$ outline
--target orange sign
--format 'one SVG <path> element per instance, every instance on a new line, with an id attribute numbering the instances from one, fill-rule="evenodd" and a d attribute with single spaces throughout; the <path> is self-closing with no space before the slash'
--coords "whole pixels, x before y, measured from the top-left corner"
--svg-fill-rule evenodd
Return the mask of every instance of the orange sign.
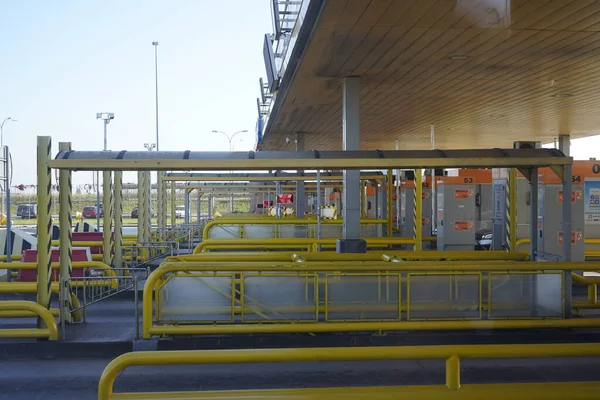
<path id="1" fill-rule="evenodd" d="M 423 218 L 422 221 L 422 225 L 426 225 L 429 224 L 430 220 L 427 218 Z"/>
<path id="2" fill-rule="evenodd" d="M 575 245 L 576 241 L 580 241 L 583 239 L 583 235 L 582 232 L 571 232 L 571 243 Z M 558 233 L 558 244 L 561 245 L 562 245 L 564 241 L 563 238 L 563 232 L 561 231 L 559 232 Z"/>
<path id="3" fill-rule="evenodd" d="M 473 222 L 471 221 L 455 221 L 454 231 L 466 231 L 472 228 L 473 226 Z"/>
<path id="4" fill-rule="evenodd" d="M 456 189 L 455 192 L 455 199 L 459 199 L 462 200 L 467 199 L 471 196 L 473 195 L 473 190 L 469 189 Z"/>
<path id="5" fill-rule="evenodd" d="M 422 199 L 424 200 L 429 198 L 430 197 L 430 193 L 428 192 L 423 192 L 422 195 Z"/>
<path id="6" fill-rule="evenodd" d="M 574 190 L 573 192 L 572 190 L 572 195 L 571 202 L 575 204 L 576 200 L 582 200 L 583 198 L 583 192 L 580 190 Z M 563 192 L 564 191 L 560 190 L 558 192 L 558 203 L 561 204 L 563 203 Z"/>

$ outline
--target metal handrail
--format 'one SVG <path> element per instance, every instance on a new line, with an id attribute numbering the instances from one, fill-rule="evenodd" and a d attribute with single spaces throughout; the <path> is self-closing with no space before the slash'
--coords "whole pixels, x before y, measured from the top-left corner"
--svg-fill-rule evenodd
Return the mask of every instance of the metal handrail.
<path id="1" fill-rule="evenodd" d="M 441 398 L 457 391 L 459 395 L 452 398 L 459 398 L 461 391 L 489 388 L 490 385 L 480 384 L 461 385 L 460 359 L 534 358 L 569 357 L 600 357 L 600 345 L 596 344 L 582 343 L 580 344 L 529 344 L 483 345 L 421 346 L 396 346 L 340 348 L 255 349 L 245 350 L 205 350 L 183 351 L 143 352 L 126 353 L 116 358 L 107 365 L 100 378 L 98 386 L 98 400 L 111 400 L 115 380 L 125 369 L 133 366 L 238 364 L 261 363 L 355 361 L 394 360 L 423 360 L 438 359 L 445 360 L 445 385 L 418 386 L 420 395 L 430 389 L 438 389 L 437 395 L 418 398 Z M 497 390 L 489 392 L 499 395 L 493 398 L 510 398 L 519 393 L 523 394 L 534 389 L 539 398 L 547 398 L 539 390 L 548 385 L 547 390 L 555 390 L 562 385 L 572 385 L 584 390 L 587 396 L 578 396 L 577 399 L 595 399 L 600 388 L 600 383 L 595 382 L 588 385 L 561 383 L 492 385 Z M 213 392 L 216 398 L 243 398 L 251 393 L 253 398 L 261 395 L 255 390 L 251 392 L 245 391 L 222 391 Z M 314 398 L 306 393 L 312 389 L 277 390 L 279 399 L 294 395 L 301 397 Z M 410 386 L 386 388 L 390 396 L 380 398 L 394 399 L 413 396 L 402 396 L 402 392 L 410 390 Z M 144 398 L 171 397 L 166 393 L 157 393 Z M 344 393 L 351 393 L 358 388 L 347 387 L 342 389 Z M 370 390 L 377 392 L 385 389 L 371 387 Z M 502 389 L 512 392 L 512 396 L 502 393 Z M 196 398 L 203 397 L 201 392 L 196 392 Z M 397 393 L 389 393 L 390 389 L 396 389 Z M 261 393 L 268 397 L 269 391 Z M 366 393 L 364 398 L 372 398 Z M 327 387 L 327 391 L 336 390 Z"/>
<path id="2" fill-rule="evenodd" d="M 209 248 L 234 249 L 238 250 L 243 249 L 270 248 L 308 249 L 312 251 L 317 251 L 318 245 L 335 247 L 338 239 L 332 238 L 321 239 L 311 238 L 268 238 L 266 239 L 206 239 L 199 243 L 193 250 L 193 254 L 197 254 L 205 251 Z M 386 247 L 390 245 L 414 245 L 416 241 L 412 238 L 400 237 L 368 237 L 363 239 L 367 242 L 367 247 L 381 246 L 379 247 Z M 423 237 L 423 241 L 432 241 L 436 239 L 432 237 Z"/>
<path id="3" fill-rule="evenodd" d="M 499 321 L 495 320 L 435 321 L 420 322 L 395 320 L 391 322 L 365 320 L 347 323 L 332 322 L 325 323 L 313 322 L 293 324 L 245 325 L 234 325 L 230 324 L 207 326 L 200 325 L 190 326 L 153 326 L 153 293 L 165 276 L 180 272 L 189 273 L 200 273 L 202 277 L 215 276 L 215 273 L 242 276 L 247 273 L 256 275 L 274 273 L 298 274 L 302 276 L 311 273 L 315 276 L 330 273 L 359 273 L 373 275 L 381 274 L 388 275 L 399 272 L 412 273 L 444 273 L 453 275 L 476 274 L 484 272 L 507 273 L 552 273 L 577 270 L 590 263 L 576 262 L 569 263 L 555 262 L 544 262 L 542 272 L 540 263 L 532 262 L 483 261 L 473 262 L 385 262 L 346 261 L 342 262 L 305 262 L 301 263 L 289 262 L 181 262 L 165 263 L 151 273 L 145 283 L 143 295 L 143 337 L 148 338 L 158 334 L 215 334 L 283 332 L 333 332 L 395 330 L 450 329 L 477 329 L 548 327 L 600 327 L 600 319 L 570 320 L 545 320 Z M 244 292 L 243 288 L 236 286 L 244 284 L 243 279 L 232 279 L 232 285 L 236 285 L 232 292 Z M 566 280 L 561 278 L 563 286 Z M 400 311 L 401 306 L 399 301 L 398 306 Z"/>
<path id="4" fill-rule="evenodd" d="M 221 220 L 217 219 L 206 223 L 203 230 L 203 238 L 206 239 L 210 238 L 210 231 L 214 226 L 223 225 L 316 225 L 319 223 L 318 219 L 280 218 L 282 219 L 263 219 L 228 218 Z M 385 225 L 389 222 L 385 220 L 367 219 L 361 219 L 361 225 Z M 323 220 L 320 222 L 324 225 L 343 225 L 343 221 L 340 218 L 335 220 Z"/>
<path id="5" fill-rule="evenodd" d="M 0 311 L 21 311 L 35 314 L 42 320 L 46 326 L 45 328 L 27 328 L 5 329 L 0 329 L 0 338 L 41 338 L 46 337 L 50 340 L 58 340 L 58 329 L 56 321 L 50 310 L 49 310 L 37 303 L 29 301 L 16 300 L 18 301 L 0 301 Z"/>

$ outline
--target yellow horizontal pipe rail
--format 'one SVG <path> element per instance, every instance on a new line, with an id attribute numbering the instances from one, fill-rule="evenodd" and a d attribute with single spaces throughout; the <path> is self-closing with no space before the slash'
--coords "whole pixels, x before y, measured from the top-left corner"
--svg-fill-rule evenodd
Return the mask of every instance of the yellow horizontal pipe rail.
<path id="1" fill-rule="evenodd" d="M 103 243 L 102 241 L 73 241 L 72 244 L 75 247 L 102 247 Z M 123 242 L 123 246 L 133 246 L 138 244 L 138 241 L 126 240 L 124 241 Z M 60 245 L 60 241 L 58 240 L 53 240 L 52 242 L 52 246 L 58 246 Z"/>
<path id="2" fill-rule="evenodd" d="M 144 331 L 144 338 L 150 338 L 156 335 L 219 335 L 287 333 L 375 332 L 384 331 L 432 331 L 455 330 L 483 330 L 506 329 L 537 329 L 578 328 L 600 328 L 600 318 L 584 319 L 568 319 L 562 320 L 558 319 L 538 320 L 489 320 L 457 321 L 422 321 L 374 322 L 340 322 L 318 323 L 272 324 L 268 323 L 240 325 L 207 325 L 153 326 Z"/>
<path id="3" fill-rule="evenodd" d="M 0 282 L 0 294 L 19 293 L 37 293 L 37 282 Z M 117 281 L 113 278 L 108 278 L 104 279 L 100 279 L 94 282 L 88 282 L 84 285 L 87 287 L 105 287 L 109 286 L 112 288 L 117 288 Z M 83 287 L 84 281 L 71 281 L 71 288 L 79 288 Z M 59 293 L 59 282 L 52 282 L 51 287 L 53 293 Z"/>
<path id="4" fill-rule="evenodd" d="M 39 316 L 44 322 L 47 327 L 42 329 L 36 328 L 2 329 L 0 329 L 0 338 L 41 338 L 46 337 L 50 340 L 58 340 L 58 329 L 56 321 L 50 311 L 35 302 L 29 301 L 18 300 L 16 301 L 0 301 L 0 312 L 11 311 L 27 311 Z"/>
<path id="5" fill-rule="evenodd" d="M 317 225 L 318 219 L 290 218 L 262 219 L 251 220 L 251 222 L 246 218 L 231 218 L 225 217 L 224 220 L 217 219 L 209 222 L 204 226 L 202 238 L 210 238 L 210 231 L 214 226 L 223 225 Z M 361 225 L 383 225 L 387 224 L 387 220 L 365 219 L 361 219 Z M 324 225 L 342 225 L 344 220 L 338 219 L 334 220 L 323 220 L 320 222 Z"/>
<path id="6" fill-rule="evenodd" d="M 252 263 L 226 262 L 217 263 L 187 262 L 180 262 L 164 263 L 151 273 L 145 283 L 143 291 L 143 333 L 145 338 L 149 338 L 154 334 L 170 334 L 168 332 L 186 332 L 190 329 L 195 333 L 197 328 L 207 328 L 222 329 L 225 327 L 192 327 L 187 326 L 169 327 L 152 327 L 153 299 L 153 293 L 157 284 L 166 274 L 178 272 L 199 272 L 212 273 L 216 271 L 223 272 L 322 272 L 335 271 L 352 272 L 432 272 L 476 272 L 487 271 L 510 272 L 539 271 L 540 263 L 536 262 L 479 261 L 411 262 L 393 263 L 378 261 L 346 261 L 341 264 L 333 262 L 310 262 L 302 263 L 256 262 Z M 559 262 L 543 262 L 544 271 L 577 271 L 593 263 L 577 262 L 565 263 Z M 300 326 L 312 328 L 316 325 L 322 330 L 333 324 L 295 324 L 288 326 L 281 326 L 266 325 L 265 333 L 269 329 L 290 329 L 296 329 Z M 348 324 L 341 324 L 343 331 L 350 331 Z M 358 322 L 359 326 L 364 328 L 369 323 L 365 322 Z M 464 322 L 463 329 L 474 322 Z M 427 323 L 432 329 L 436 329 L 435 324 Z M 407 322 L 396 322 L 394 324 L 406 324 Z M 403 329 L 404 325 L 400 325 L 399 329 Z M 255 327 L 250 329 L 265 329 Z M 411 327 L 413 322 L 408 322 Z M 378 322 L 374 326 L 380 326 Z"/>
<path id="7" fill-rule="evenodd" d="M 422 360 L 439 359 L 446 360 L 446 391 L 461 391 L 460 359 L 531 358 L 566 357 L 600 357 L 600 344 L 552 344 L 476 345 L 436 346 L 402 346 L 335 348 L 262 349 L 238 350 L 205 350 L 183 351 L 143 352 L 126 353 L 116 358 L 107 365 L 100 378 L 98 386 L 98 400 L 112 400 L 115 379 L 126 369 L 133 366 L 184 365 L 196 365 L 268 363 L 353 361 L 406 360 Z M 164 393 L 162 398 L 172 397 Z M 260 394 L 255 392 L 256 397 L 261 398 Z"/>
<path id="8" fill-rule="evenodd" d="M 234 390 L 191 392 L 185 392 L 179 391 L 175 394 L 155 392 L 118 393 L 111 396 L 111 400 L 126 400 L 175 399 L 174 395 L 181 400 L 254 400 L 261 398 L 272 400 L 306 399 L 317 400 L 391 400 L 404 399 L 433 400 L 479 400 L 483 399 L 492 400 L 529 400 L 533 399 L 556 400 L 597 400 L 597 394 L 600 389 L 600 383 L 592 382 L 548 382 L 546 383 L 489 384 L 473 384 L 461 385 L 460 390 L 454 391 L 448 390 L 446 386 L 440 385 L 420 386 L 422 385 L 398 386 L 310 388 L 288 389 L 242 390 Z"/>
<path id="9" fill-rule="evenodd" d="M 203 251 L 209 247 L 214 248 L 214 247 L 231 248 L 231 246 L 237 246 L 237 248 L 246 248 L 274 246 L 289 247 L 306 247 L 318 245 L 326 245 L 335 246 L 338 239 L 334 238 L 319 239 L 313 238 L 271 238 L 261 239 L 245 238 L 243 239 L 206 239 L 199 243 L 194 249 L 193 254 L 197 254 Z M 363 239 L 367 242 L 367 246 L 405 245 L 410 245 L 414 244 L 414 238 L 392 237 L 370 237 Z"/>
<path id="10" fill-rule="evenodd" d="M 523 261 L 528 260 L 528 255 L 520 253 L 511 253 L 503 251 L 423 251 L 419 252 L 411 251 L 388 251 L 371 251 L 361 254 L 340 254 L 332 252 L 207 252 L 187 255 L 171 256 L 166 258 L 165 262 L 190 262 L 249 261 L 365 261 L 423 260 L 428 261 L 451 260 L 463 260 L 467 261 L 490 260 Z"/>
<path id="11" fill-rule="evenodd" d="M 72 263 L 72 268 L 77 269 L 84 268 L 103 269 L 108 275 L 112 276 L 116 276 L 115 272 L 111 267 L 106 264 L 102 262 L 92 261 L 76 261 Z M 12 263 L 0 262 L 0 269 L 10 269 L 14 270 L 23 269 L 37 269 L 37 262 L 24 262 Z M 52 269 L 59 269 L 59 262 L 52 262 Z"/>
<path id="12" fill-rule="evenodd" d="M 19 310 L 5 310 L 0 312 L 0 318 L 31 318 L 36 317 L 37 319 L 37 314 L 33 312 L 29 311 Z M 53 308 L 49 310 L 51 314 L 55 317 L 59 317 L 60 311 L 58 308 Z"/>

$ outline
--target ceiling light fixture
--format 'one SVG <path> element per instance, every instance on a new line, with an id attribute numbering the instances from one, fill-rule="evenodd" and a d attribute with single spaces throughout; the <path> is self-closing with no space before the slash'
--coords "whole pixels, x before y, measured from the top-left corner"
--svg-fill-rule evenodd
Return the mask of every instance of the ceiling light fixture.
<path id="1" fill-rule="evenodd" d="M 564 99 L 572 96 L 571 94 L 565 93 L 560 93 L 552 96 L 553 97 L 559 99 Z"/>
<path id="2" fill-rule="evenodd" d="M 470 58 L 470 56 L 466 55 L 452 55 L 448 57 L 451 60 L 455 61 L 462 60 L 466 60 Z"/>

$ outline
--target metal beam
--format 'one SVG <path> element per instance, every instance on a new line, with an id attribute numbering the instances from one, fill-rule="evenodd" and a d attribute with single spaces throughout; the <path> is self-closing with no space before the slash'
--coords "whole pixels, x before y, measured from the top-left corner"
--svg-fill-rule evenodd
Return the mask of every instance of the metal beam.
<path id="1" fill-rule="evenodd" d="M 123 235 L 122 229 L 123 225 L 122 217 L 123 213 L 123 192 L 122 171 L 114 171 L 114 207 L 115 211 L 114 216 L 114 250 L 115 248 L 114 262 L 116 268 L 123 268 L 123 257 L 122 251 L 123 243 L 122 239 Z M 139 216 L 139 208 L 138 210 L 138 218 Z"/>
<path id="2" fill-rule="evenodd" d="M 555 149 L 481 149 L 474 150 L 372 151 L 367 150 L 295 152 L 134 152 L 100 151 L 91 152 L 83 151 L 59 152 L 55 160 L 50 162 L 51 168 L 87 171 L 104 170 L 183 170 L 211 171 L 220 170 L 256 170 L 317 169 L 366 170 L 396 168 L 414 169 L 421 168 L 484 168 L 497 167 L 501 168 L 520 167 L 536 168 L 572 164 L 573 160 Z"/>
<path id="3" fill-rule="evenodd" d="M 278 171 L 271 173 L 178 173 L 166 173 L 162 180 L 171 181 L 184 181 L 221 182 L 262 182 L 287 181 L 316 181 L 316 173 L 291 173 Z M 380 181 L 386 178 L 381 172 L 374 171 L 372 172 L 361 172 L 361 180 L 371 180 Z M 344 177 L 341 172 L 323 172 L 321 181 L 340 180 Z"/>
<path id="4" fill-rule="evenodd" d="M 103 244 L 103 262 L 111 267 L 114 266 L 113 251 L 111 238 L 112 234 L 113 221 L 112 202 L 112 175 L 110 171 L 104 171 L 103 174 Z"/>
<path id="5" fill-rule="evenodd" d="M 51 231 L 52 227 L 51 216 L 51 171 L 49 164 L 51 157 L 51 137 L 47 136 L 37 136 L 37 206 L 38 210 L 37 221 L 37 238 L 38 242 L 37 249 L 37 303 L 46 309 L 50 309 L 51 299 L 51 273 L 52 269 L 51 256 Z M 46 324 L 42 318 L 38 318 L 38 328 L 45 328 Z"/>
<path id="6" fill-rule="evenodd" d="M 59 300 L 60 322 L 64 334 L 65 323 L 72 323 L 71 313 L 72 308 L 71 297 L 72 256 L 72 172 L 67 170 L 61 170 L 59 176 L 59 230 L 60 234 L 59 263 L 59 275 L 60 279 Z M 59 145 L 59 150 L 71 150 L 71 143 L 67 142 L 61 142 Z"/>

